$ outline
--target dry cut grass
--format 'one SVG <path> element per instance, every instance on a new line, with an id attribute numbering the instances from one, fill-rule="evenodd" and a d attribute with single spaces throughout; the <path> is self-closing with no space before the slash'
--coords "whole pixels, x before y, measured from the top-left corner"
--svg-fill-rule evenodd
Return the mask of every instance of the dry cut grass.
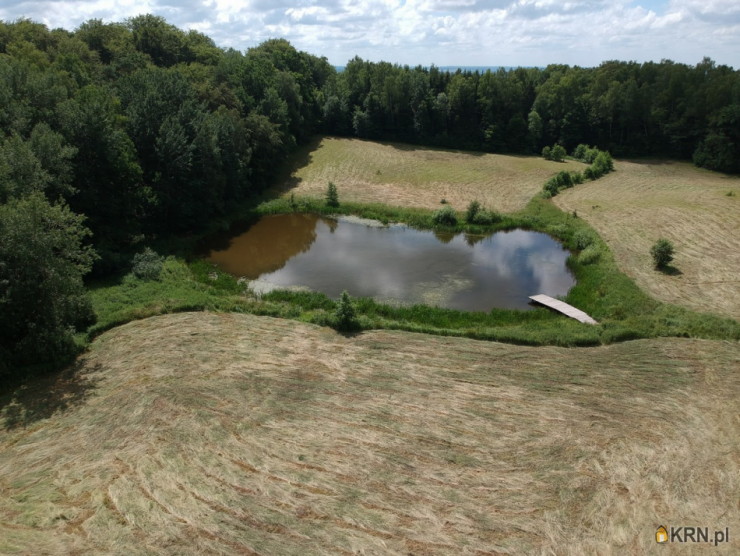
<path id="1" fill-rule="evenodd" d="M 489 154 L 448 150 L 394 143 L 383 143 L 354 139 L 326 137 L 309 145 L 298 152 L 277 188 L 283 194 L 324 197 L 329 180 L 338 186 L 340 200 L 359 202 L 378 202 L 401 207 L 439 208 L 441 199 L 445 198 L 456 210 L 463 210 L 471 200 L 478 199 L 483 205 L 502 212 L 512 212 L 522 209 L 548 178 L 561 170 L 584 169 L 584 165 L 577 162 L 557 163 L 534 157 Z"/>
<path id="2" fill-rule="evenodd" d="M 688 163 L 661 161 L 617 161 L 615 172 L 596 181 L 577 186 L 558 195 L 553 201 L 563 210 L 576 211 L 594 227 L 609 244 L 621 269 L 633 278 L 642 289 L 661 301 L 682 305 L 694 310 L 712 312 L 740 319 L 740 178 L 699 169 Z M 673 242 L 677 252 L 672 267 L 666 272 L 655 271 L 649 249 L 662 236 Z"/>
<path id="3" fill-rule="evenodd" d="M 660 524 L 731 527 L 732 544 L 711 549 L 713 554 L 738 554 L 740 533 L 739 350 L 735 343 L 675 339 L 642 341 L 589 349 L 534 348 L 386 331 L 344 337 L 331 330 L 291 321 L 242 314 L 172 314 L 128 324 L 101 336 L 77 369 L 35 384 L 3 400 L 0 447 L 0 554 L 593 554 L 663 554 L 653 538 Z M 700 546 L 672 546 L 671 554 L 696 554 Z"/>

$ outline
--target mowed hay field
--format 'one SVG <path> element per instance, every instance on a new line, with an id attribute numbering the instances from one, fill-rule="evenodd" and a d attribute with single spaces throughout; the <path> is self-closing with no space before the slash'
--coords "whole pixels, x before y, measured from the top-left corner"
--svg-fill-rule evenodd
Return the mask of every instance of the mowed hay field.
<path id="1" fill-rule="evenodd" d="M 738 432 L 740 351 L 736 343 L 681 339 L 646 340 L 588 349 L 535 348 L 380 330 L 347 337 L 328 329 L 291 321 L 235 314 L 182 313 L 133 322 L 103 334 L 75 369 L 33 384 L 2 400 L 0 451 L 0 554 L 664 554 L 653 536 L 658 525 L 702 525 L 731 529 L 731 544 L 705 548 L 713 554 L 737 554 L 740 549 L 740 436 Z M 670 554 L 697 554 L 702 546 L 673 545 Z"/>
<path id="2" fill-rule="evenodd" d="M 338 186 L 340 200 L 371 203 L 378 202 L 401 207 L 439 208 L 441 199 L 446 199 L 456 210 L 463 210 L 471 200 L 477 199 L 485 206 L 503 212 L 511 212 L 522 209 L 548 178 L 561 170 L 582 170 L 586 166 L 578 162 L 556 163 L 537 157 L 489 154 L 448 150 L 402 144 L 374 142 L 356 139 L 325 137 L 299 150 L 284 177 L 278 183 L 277 190 L 284 195 L 291 194 L 318 197 L 324 197 L 329 180 Z"/>
<path id="3" fill-rule="evenodd" d="M 587 183 L 565 191 L 553 199 L 558 206 L 568 212 L 575 210 L 592 225 L 609 244 L 621 269 L 635 280 L 642 289 L 661 301 L 678 304 L 699 311 L 708 311 L 740 319 L 740 178 L 699 169 L 689 163 L 662 161 L 616 161 L 616 171 L 596 181 Z M 649 248 L 661 237 L 665 237 L 674 243 L 676 254 L 672 272 L 664 273 L 654 270 Z"/>

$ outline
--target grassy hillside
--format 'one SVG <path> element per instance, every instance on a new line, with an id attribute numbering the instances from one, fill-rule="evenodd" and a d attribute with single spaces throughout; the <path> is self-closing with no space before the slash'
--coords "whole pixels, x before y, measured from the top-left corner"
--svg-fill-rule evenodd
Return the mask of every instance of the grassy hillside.
<path id="1" fill-rule="evenodd" d="M 513 212 L 524 208 L 533 195 L 540 191 L 546 179 L 562 169 L 582 169 L 586 166 L 577 162 L 556 163 L 536 157 L 491 154 L 457 151 L 395 143 L 385 143 L 343 138 L 324 137 L 301 149 L 288 166 L 285 177 L 279 181 L 277 190 L 284 193 L 292 192 L 296 195 L 324 197 L 328 181 L 332 181 L 339 187 L 340 200 L 368 203 L 381 203 L 401 207 L 439 208 L 442 197 L 460 211 L 472 200 L 477 199 L 484 205 L 502 212 Z"/>
<path id="2" fill-rule="evenodd" d="M 634 279 L 639 287 L 656 299 L 681 305 L 697 311 L 709 311 L 740 319 L 740 178 L 699 169 L 687 163 L 666 161 L 616 161 L 616 172 L 594 182 L 590 182 L 565 191 L 552 200 L 567 212 L 575 210 L 591 224 L 608 243 L 621 270 Z M 672 270 L 664 274 L 653 269 L 650 248 L 659 237 L 666 237 L 674 243 L 677 251 Z"/>
<path id="3" fill-rule="evenodd" d="M 0 399 L 0 554 L 173 554 L 664 554 L 653 538 L 657 525 L 692 524 L 733 528 L 740 520 L 740 438 L 738 434 L 740 351 L 736 342 L 677 339 L 645 340 L 589 349 L 535 348 L 390 331 L 374 331 L 347 338 L 328 329 L 288 320 L 232 314 L 184 313 L 138 321 L 104 333 L 74 370 L 29 385 Z M 737 554 L 740 544 L 736 533 L 732 544 L 711 549 L 713 554 Z M 697 546 L 673 547 L 671 553 L 696 554 Z"/>

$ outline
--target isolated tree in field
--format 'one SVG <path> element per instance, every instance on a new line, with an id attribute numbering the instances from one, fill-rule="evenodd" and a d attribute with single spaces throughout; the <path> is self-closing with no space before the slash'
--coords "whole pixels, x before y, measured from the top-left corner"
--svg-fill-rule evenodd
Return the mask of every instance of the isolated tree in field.
<path id="1" fill-rule="evenodd" d="M 552 160 L 552 150 L 549 146 L 545 146 L 542 151 L 542 155 L 544 159 L 548 160 Z"/>
<path id="2" fill-rule="evenodd" d="M 338 191 L 334 183 L 330 181 L 328 184 L 326 195 L 326 204 L 331 207 L 338 207 L 339 205 Z"/>
<path id="3" fill-rule="evenodd" d="M 75 352 L 74 332 L 77 327 L 91 323 L 94 319 L 91 303 L 85 292 L 82 276 L 90 270 L 95 255 L 90 247 L 83 247 L 83 242 L 90 233 L 82 224 L 84 217 L 73 213 L 64 205 L 50 205 L 41 193 L 34 193 L 24 199 L 13 199 L 0 207 L 0 305 L 2 317 L 0 321 L 0 376 L 12 374 L 20 367 L 62 361 Z"/>
<path id="4" fill-rule="evenodd" d="M 349 295 L 345 289 L 336 304 L 335 315 L 337 322 L 337 327 L 341 330 L 349 330 L 355 326 L 356 322 L 356 312 Z"/>
<path id="5" fill-rule="evenodd" d="M 661 238 L 651 247 L 651 252 L 656 268 L 662 268 L 669 264 L 673 259 L 675 251 L 674 247 L 668 239 Z"/>

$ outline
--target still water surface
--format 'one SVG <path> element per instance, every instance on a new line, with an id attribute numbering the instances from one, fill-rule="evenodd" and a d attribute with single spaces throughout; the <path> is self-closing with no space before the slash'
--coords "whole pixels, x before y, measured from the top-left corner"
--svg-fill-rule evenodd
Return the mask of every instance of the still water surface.
<path id="1" fill-rule="evenodd" d="M 395 303 L 425 303 L 454 309 L 487 311 L 495 308 L 530 309 L 528 296 L 538 294 L 565 295 L 576 282 L 564 263 L 570 253 L 546 234 L 521 230 L 478 236 L 421 231 L 401 226 L 384 228 L 327 219 L 308 214 L 289 214 L 265 217 L 244 231 L 236 229 L 211 241 L 207 248 L 207 259 L 233 275 L 285 287 L 302 286 L 337 298 L 345 288 L 352 296 L 372 297 L 380 301 Z"/>

